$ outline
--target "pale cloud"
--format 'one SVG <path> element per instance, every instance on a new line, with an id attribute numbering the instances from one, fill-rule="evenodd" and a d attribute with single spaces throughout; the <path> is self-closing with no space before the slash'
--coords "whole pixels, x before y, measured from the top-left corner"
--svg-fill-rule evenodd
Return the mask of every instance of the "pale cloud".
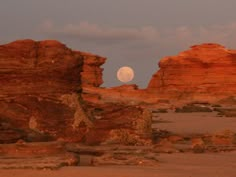
<path id="1" fill-rule="evenodd" d="M 63 26 L 57 26 L 52 22 L 50 20 L 46 20 L 41 26 L 44 32 L 57 37 L 59 36 L 69 38 L 77 38 L 84 41 L 99 42 L 109 45 L 109 43 L 114 43 L 114 41 L 126 43 L 136 42 L 145 44 L 146 45 L 179 45 L 189 47 L 185 45 L 192 45 L 205 42 L 213 42 L 220 43 L 224 45 L 230 44 L 236 45 L 235 38 L 236 40 L 236 22 L 224 25 L 198 26 L 200 27 L 180 26 L 173 28 L 157 28 L 153 26 L 133 27 L 120 27 L 104 26 L 87 22 L 82 22 L 78 24 L 67 24 Z"/>
<path id="2" fill-rule="evenodd" d="M 151 41 L 156 40 L 159 38 L 159 34 L 158 30 L 150 26 L 145 26 L 140 28 L 122 27 L 115 27 L 101 26 L 99 25 L 86 22 L 82 22 L 78 24 L 68 24 L 64 26 L 60 27 L 55 26 L 51 21 L 45 21 L 41 26 L 44 32 L 47 32 L 48 34 L 55 35 L 61 35 L 67 37 L 76 37 L 83 40 L 92 40 L 111 41 L 115 40 L 122 41 L 131 41 L 142 40 Z"/>
<path id="3" fill-rule="evenodd" d="M 236 23 L 228 23 L 230 24 L 222 25 L 215 25 L 207 27 L 200 27 L 199 30 L 199 37 L 203 42 L 204 38 L 206 41 L 214 41 L 219 43 L 228 44 L 233 42 L 235 47 L 236 43 L 235 39 L 236 37 Z"/>
<path id="4" fill-rule="evenodd" d="M 176 33 L 176 37 L 182 39 L 188 39 L 192 37 L 192 33 L 191 29 L 190 29 L 186 26 L 183 26 L 176 28 L 175 33 Z"/>

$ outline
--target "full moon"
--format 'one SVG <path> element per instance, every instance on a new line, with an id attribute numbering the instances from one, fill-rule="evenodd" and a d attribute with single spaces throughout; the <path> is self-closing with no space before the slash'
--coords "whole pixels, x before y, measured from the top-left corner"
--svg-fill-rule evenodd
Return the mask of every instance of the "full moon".
<path id="1" fill-rule="evenodd" d="M 117 79 L 122 82 L 124 83 L 132 81 L 134 77 L 134 72 L 132 68 L 127 66 L 123 66 L 125 67 L 121 67 L 117 72 Z"/>

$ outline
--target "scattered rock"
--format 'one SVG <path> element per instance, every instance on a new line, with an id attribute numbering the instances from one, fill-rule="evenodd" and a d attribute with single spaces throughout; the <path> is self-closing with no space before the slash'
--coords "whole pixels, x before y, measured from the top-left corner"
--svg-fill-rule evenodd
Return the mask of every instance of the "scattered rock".
<path id="1" fill-rule="evenodd" d="M 159 142 L 160 140 L 165 139 L 173 135 L 172 133 L 166 130 L 156 129 L 155 128 L 152 132 L 152 140 L 154 144 Z"/>
<path id="2" fill-rule="evenodd" d="M 201 139 L 203 138 L 192 138 L 191 141 L 191 147 L 194 148 L 195 146 L 199 147 L 203 147 L 205 144 L 203 140 Z"/>
<path id="3" fill-rule="evenodd" d="M 186 105 L 181 108 L 176 108 L 175 112 L 180 113 L 184 113 L 199 112 L 212 112 L 212 109 L 208 107 L 204 106 L 190 105 Z"/>
<path id="4" fill-rule="evenodd" d="M 214 108 L 214 111 L 218 112 L 218 116 L 232 117 L 236 117 L 236 108 L 224 108 L 220 107 L 218 108 Z"/>

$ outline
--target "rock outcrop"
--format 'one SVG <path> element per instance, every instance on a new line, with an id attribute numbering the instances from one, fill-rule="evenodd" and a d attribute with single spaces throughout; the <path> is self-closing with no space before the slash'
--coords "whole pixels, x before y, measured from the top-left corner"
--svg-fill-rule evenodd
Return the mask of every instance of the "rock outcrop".
<path id="1" fill-rule="evenodd" d="M 89 113 L 90 111 L 94 118 L 94 125 L 86 135 L 84 140 L 85 144 L 94 145 L 102 143 L 109 144 L 137 145 L 142 145 L 150 143 L 151 133 L 151 123 L 152 125 L 151 115 L 149 111 L 137 106 L 133 106 L 122 104 L 113 103 L 99 104 L 94 104 L 88 104 Z"/>
<path id="2" fill-rule="evenodd" d="M 119 94 L 123 91 L 122 87 L 109 90 L 110 89 L 97 88 L 103 83 L 102 78 L 102 73 L 103 69 L 99 67 L 105 62 L 105 58 L 95 55 L 77 51 L 74 51 L 57 41 L 43 41 L 23 40 L 0 46 L 0 81 L 1 85 L 0 90 L 0 143 L 14 143 L 21 139 L 28 142 L 43 141 L 49 141 L 57 139 L 63 139 L 66 141 L 74 141 L 83 142 L 89 144 L 97 144 L 108 141 L 111 135 L 121 139 L 115 141 L 131 141 L 121 137 L 124 135 L 130 138 L 136 136 L 132 143 L 145 143 L 143 136 L 148 133 L 141 129 L 145 126 L 151 122 L 142 122 L 145 111 L 141 108 L 124 104 L 121 100 L 117 99 L 112 103 L 104 97 L 103 101 L 99 100 L 101 96 L 101 92 L 108 97 L 115 92 Z M 126 89 L 127 95 L 138 89 L 134 85 Z M 92 89 L 91 93 L 86 91 Z M 147 131 L 151 130 L 150 126 Z"/>
<path id="3" fill-rule="evenodd" d="M 102 76 L 103 68 L 100 68 L 101 65 L 105 63 L 106 59 L 106 58 L 88 53 L 82 52 L 76 52 L 79 54 L 83 56 L 83 68 L 81 74 L 81 79 L 82 87 L 98 87 L 103 84 L 103 80 Z"/>
<path id="4" fill-rule="evenodd" d="M 203 44 L 194 46 L 189 50 L 181 53 L 177 56 L 167 57 L 162 59 L 159 63 L 160 70 L 155 73 L 150 81 L 147 89 L 152 92 L 161 97 L 166 97 L 172 99 L 185 100 L 183 99 L 212 101 L 227 97 L 234 96 L 236 95 L 236 50 L 229 50 L 220 45 L 216 44 Z"/>
<path id="5" fill-rule="evenodd" d="M 50 40 L 44 41 L 22 40 L 3 45 L 0 46 L 0 81 L 1 85 L 0 90 L 0 120 L 2 120 L 0 126 L 0 132 L 13 132 L 10 141 L 11 142 L 25 136 L 24 133 L 17 134 L 15 128 L 19 131 L 27 132 L 29 129 L 43 134 L 48 134 L 56 139 L 60 137 L 69 139 L 74 137 L 70 135 L 76 134 L 76 139 L 79 140 L 83 134 L 85 126 L 89 120 L 81 107 L 78 94 L 77 93 L 81 91 L 81 81 L 80 74 L 82 70 L 83 60 L 83 56 L 76 52 L 74 52 L 59 42 Z M 5 126 L 4 121 L 9 122 L 11 126 Z"/>
<path id="6" fill-rule="evenodd" d="M 106 62 L 106 58 L 88 53 L 77 51 L 77 53 L 83 56 L 83 65 L 81 75 L 81 82 L 83 90 L 82 95 L 82 99 L 87 102 L 96 102 L 99 96 L 97 95 L 96 91 L 92 93 L 88 93 L 86 90 L 94 89 L 98 89 L 100 85 L 104 84 L 103 83 L 103 79 L 102 76 L 103 68 L 99 67 Z"/>
<path id="7" fill-rule="evenodd" d="M 115 103 L 127 105 L 138 105 L 140 106 L 144 104 L 154 104 L 158 102 L 158 98 L 157 95 L 150 93 L 145 89 L 140 89 L 134 84 L 132 85 L 123 85 L 116 87 L 109 88 L 105 88 L 89 87 L 83 88 L 83 97 L 87 102 L 98 103 Z"/>
<path id="8" fill-rule="evenodd" d="M 0 169 L 49 169 L 55 169 L 53 170 L 60 168 L 64 166 L 78 166 L 80 162 L 80 160 L 79 155 L 75 154 L 76 153 L 71 153 L 66 150 L 64 143 L 60 142 L 40 142 L 28 143 L 22 142 L 18 142 L 14 144 L 5 144 L 0 146 Z"/>

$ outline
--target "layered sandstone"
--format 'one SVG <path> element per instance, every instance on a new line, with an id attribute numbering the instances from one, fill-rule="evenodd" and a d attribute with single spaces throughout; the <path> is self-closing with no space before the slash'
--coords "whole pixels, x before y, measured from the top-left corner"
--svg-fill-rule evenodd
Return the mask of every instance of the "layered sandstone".
<path id="1" fill-rule="evenodd" d="M 81 91 L 81 84 L 80 73 L 82 70 L 83 60 L 83 56 L 78 53 L 74 52 L 59 42 L 50 40 L 44 41 L 22 40 L 0 46 L 0 81 L 1 85 L 0 90 L 0 120 L 1 118 L 0 129 L 1 135 L 0 140 L 7 142 L 13 142 L 20 138 L 24 138 L 28 132 L 35 132 L 43 134 L 48 134 L 55 138 L 61 137 L 70 139 L 72 134 L 77 134 L 76 139 L 80 139 L 83 133 L 84 127 L 89 121 L 80 104 L 77 93 Z M 8 141 L 4 135 L 8 134 Z M 86 123 L 80 124 L 82 122 Z"/>
<path id="2" fill-rule="evenodd" d="M 49 141 L 62 138 L 67 141 L 77 141 L 89 144 L 97 144 L 108 141 L 111 136 L 122 136 L 119 131 L 129 137 L 135 136 L 137 138 L 131 141 L 142 141 L 145 131 L 142 134 L 142 124 L 145 128 L 146 122 L 142 122 L 145 111 L 142 108 L 128 105 L 120 99 L 114 98 L 115 101 L 110 101 L 114 96 L 124 92 L 121 98 L 127 97 L 138 90 L 137 86 L 128 86 L 109 89 L 98 88 L 102 83 L 102 73 L 103 69 L 99 67 L 105 62 L 105 58 L 95 55 L 72 50 L 59 42 L 50 40 L 44 41 L 23 40 L 0 46 L 0 81 L 1 85 L 0 90 L 0 143 L 14 143 L 21 139 L 25 141 Z"/>
<path id="3" fill-rule="evenodd" d="M 88 111 L 94 115 L 94 122 L 93 120 L 94 125 L 86 135 L 84 138 L 84 142 L 87 144 L 94 145 L 102 143 L 109 144 L 137 145 L 150 144 L 151 130 L 151 123 L 152 125 L 151 115 L 150 111 L 144 109 L 138 106 L 127 105 L 122 103 L 118 104 L 119 103 L 92 104 L 90 101 L 87 107 L 88 107 Z"/>
<path id="4" fill-rule="evenodd" d="M 52 169 L 56 169 L 60 168 L 64 166 L 76 166 L 80 163 L 79 156 L 78 154 L 68 152 L 65 147 L 64 143 L 60 142 L 42 142 L 32 143 L 18 142 L 14 144 L 1 144 L 0 149 L 0 169 Z"/>
<path id="5" fill-rule="evenodd" d="M 147 90 L 143 89 L 139 89 L 137 85 L 133 84 L 134 85 L 123 85 L 115 87 L 108 88 L 104 88 L 90 87 L 83 88 L 83 97 L 87 102 L 98 103 L 117 103 L 127 105 L 139 105 L 139 106 L 143 104 L 154 104 L 158 102 L 159 98 L 154 94 L 148 92 Z"/>
<path id="6" fill-rule="evenodd" d="M 236 95 L 236 50 L 229 50 L 220 45 L 216 44 L 212 44 L 208 43 L 210 44 L 205 44 L 192 46 L 190 50 L 185 51 L 176 56 L 166 57 L 162 59 L 159 63 L 160 69 L 153 76 L 149 84 L 147 89 L 161 97 L 165 97 L 174 99 L 178 99 L 209 100 L 209 101 L 223 98 Z"/>
<path id="7" fill-rule="evenodd" d="M 103 83 L 103 79 L 102 76 L 103 68 L 101 68 L 101 65 L 105 63 L 106 59 L 106 58 L 96 55 L 84 52 L 77 51 L 77 53 L 83 56 L 83 63 L 82 72 L 80 73 L 81 77 L 81 82 L 83 90 L 82 95 L 83 100 L 87 102 L 96 102 L 99 96 L 95 93 L 97 92 L 95 91 L 93 93 L 89 93 L 85 90 L 96 89 L 94 90 L 98 89 L 100 85 L 104 84 Z"/>
<path id="8" fill-rule="evenodd" d="M 103 68 L 99 67 L 104 64 L 106 60 L 106 58 L 96 55 L 84 52 L 76 52 L 79 54 L 83 56 L 83 66 L 81 74 L 81 77 L 82 87 L 98 87 L 103 84 L 103 80 L 102 76 Z"/>

